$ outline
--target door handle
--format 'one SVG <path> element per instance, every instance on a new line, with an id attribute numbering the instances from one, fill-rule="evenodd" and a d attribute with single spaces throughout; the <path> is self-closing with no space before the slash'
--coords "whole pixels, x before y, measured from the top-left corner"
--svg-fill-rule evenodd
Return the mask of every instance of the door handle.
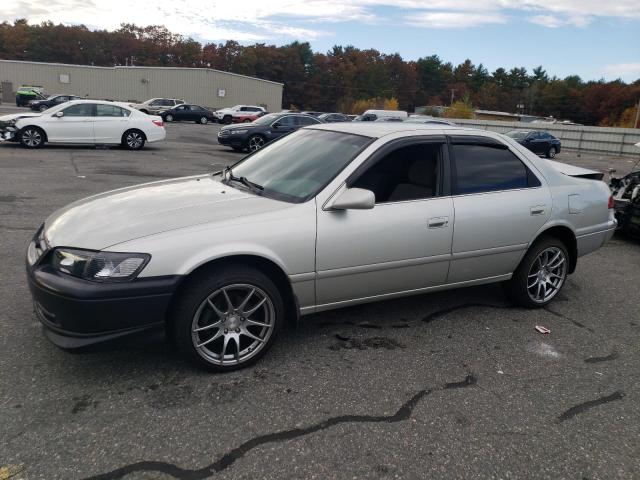
<path id="1" fill-rule="evenodd" d="M 537 205 L 539 206 L 534 206 L 530 207 L 530 213 L 532 216 L 537 215 L 541 215 L 545 213 L 545 205 Z"/>
<path id="2" fill-rule="evenodd" d="M 428 228 L 442 228 L 447 226 L 448 224 L 448 217 L 444 216 L 446 217 L 434 217 L 428 220 Z"/>

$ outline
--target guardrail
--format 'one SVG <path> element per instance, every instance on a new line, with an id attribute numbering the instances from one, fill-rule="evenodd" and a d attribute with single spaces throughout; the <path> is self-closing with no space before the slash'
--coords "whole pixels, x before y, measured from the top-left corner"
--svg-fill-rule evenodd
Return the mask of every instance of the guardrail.
<path id="1" fill-rule="evenodd" d="M 619 156 L 628 155 L 640 156 L 640 149 L 634 145 L 640 141 L 640 129 L 580 126 L 545 123 L 530 123 L 495 121 L 472 119 L 450 119 L 458 125 L 504 133 L 514 129 L 547 131 L 561 140 L 563 149 L 576 150 L 580 152 L 585 152 Z"/>

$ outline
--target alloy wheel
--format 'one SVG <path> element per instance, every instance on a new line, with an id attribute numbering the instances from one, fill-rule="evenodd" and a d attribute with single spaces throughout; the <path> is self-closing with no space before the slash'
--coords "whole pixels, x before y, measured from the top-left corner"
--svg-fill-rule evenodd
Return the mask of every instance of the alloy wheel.
<path id="1" fill-rule="evenodd" d="M 40 113 L 41 112 L 43 112 L 48 109 L 47 108 L 45 105 L 41 105 L 39 108 Z"/>
<path id="2" fill-rule="evenodd" d="M 549 151 L 549 157 L 551 158 L 555 158 L 556 155 L 556 151 L 555 147 L 551 147 Z"/>
<path id="3" fill-rule="evenodd" d="M 42 134 L 38 130 L 34 129 L 28 129 L 22 133 L 22 143 L 28 147 L 34 148 L 39 146 L 42 142 Z"/>
<path id="4" fill-rule="evenodd" d="M 220 366 L 238 365 L 247 361 L 256 355 L 266 346 L 275 329 L 275 308 L 272 300 L 263 290 L 256 286 L 248 284 L 232 284 L 220 288 L 207 297 L 201 304 L 194 315 L 191 326 L 191 336 L 193 345 L 199 355 L 209 363 Z"/>
<path id="5" fill-rule="evenodd" d="M 208 118 L 206 117 L 201 117 L 200 122 L 202 124 L 207 124 L 208 122 Z"/>
<path id="6" fill-rule="evenodd" d="M 567 272 L 567 260 L 564 251 L 557 247 L 549 247 L 540 252 L 532 264 L 527 277 L 527 292 L 532 301 L 539 303 L 546 303 L 555 296 L 562 286 L 566 278 Z"/>
<path id="7" fill-rule="evenodd" d="M 143 142 L 143 138 L 142 137 L 139 133 L 135 132 L 130 132 L 127 134 L 126 141 L 127 145 L 129 148 L 134 149 L 140 148 Z"/>
<path id="8" fill-rule="evenodd" d="M 173 116 L 169 114 L 170 115 L 166 115 L 165 120 L 168 122 L 172 122 L 173 120 Z"/>
<path id="9" fill-rule="evenodd" d="M 259 150 L 265 143 L 265 141 L 263 137 L 257 135 L 250 138 L 248 144 L 249 151 L 253 152 L 254 151 Z"/>

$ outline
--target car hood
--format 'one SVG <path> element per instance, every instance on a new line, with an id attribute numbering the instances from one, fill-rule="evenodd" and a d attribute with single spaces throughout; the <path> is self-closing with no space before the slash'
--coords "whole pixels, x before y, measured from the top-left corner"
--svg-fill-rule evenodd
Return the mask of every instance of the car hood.
<path id="1" fill-rule="evenodd" d="M 0 116 L 0 121 L 5 122 L 22 118 L 33 117 L 38 117 L 42 115 L 41 113 L 21 113 L 17 114 L 13 114 Z"/>
<path id="2" fill-rule="evenodd" d="M 213 222 L 240 221 L 245 217 L 286 208 L 289 204 L 264 197 L 226 185 L 208 175 L 167 180 L 120 189 L 79 200 L 57 211 L 45 221 L 44 236 L 51 247 L 62 246 L 100 250 L 127 241 L 172 230 Z"/>

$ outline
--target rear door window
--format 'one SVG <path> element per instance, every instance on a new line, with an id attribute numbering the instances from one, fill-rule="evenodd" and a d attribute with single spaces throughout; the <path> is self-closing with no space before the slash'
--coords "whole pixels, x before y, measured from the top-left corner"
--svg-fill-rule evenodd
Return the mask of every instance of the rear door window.
<path id="1" fill-rule="evenodd" d="M 530 172 L 522 161 L 506 148 L 500 146 L 465 144 L 453 144 L 452 149 L 454 160 L 454 192 L 458 194 L 468 194 L 524 188 L 541 185 L 536 177 Z"/>

